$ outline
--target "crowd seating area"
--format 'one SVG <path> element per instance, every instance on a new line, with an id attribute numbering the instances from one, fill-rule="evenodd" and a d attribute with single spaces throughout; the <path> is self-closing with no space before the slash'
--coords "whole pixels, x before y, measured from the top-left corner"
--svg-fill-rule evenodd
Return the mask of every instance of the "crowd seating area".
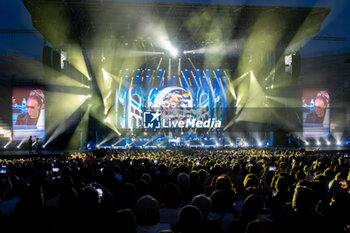
<path id="1" fill-rule="evenodd" d="M 258 150 L 161 150 L 150 150 L 106 151 L 103 156 L 96 156 L 93 152 L 77 153 L 66 156 L 1 159 L 0 208 L 0 232 L 65 232 L 69 231 L 84 232 L 159 233 L 171 232 L 178 233 L 253 233 L 284 232 L 288 233 L 315 232 L 350 232 L 350 160 L 346 152 L 313 152 Z"/>

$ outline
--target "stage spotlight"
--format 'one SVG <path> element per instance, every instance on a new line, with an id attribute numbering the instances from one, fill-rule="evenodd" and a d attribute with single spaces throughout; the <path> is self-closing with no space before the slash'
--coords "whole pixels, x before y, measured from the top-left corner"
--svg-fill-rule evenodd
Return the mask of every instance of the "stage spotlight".
<path id="1" fill-rule="evenodd" d="M 233 143 L 230 143 L 231 148 L 233 145 Z"/>
<path id="2" fill-rule="evenodd" d="M 47 145 L 43 145 L 44 150 L 46 146 Z"/>
<path id="3" fill-rule="evenodd" d="M 245 147 L 248 147 L 249 145 L 246 141 L 244 144 Z"/>
<path id="4" fill-rule="evenodd" d="M 12 140 L 8 142 L 4 145 L 4 148 L 6 149 L 8 145 L 12 142 Z"/>
<path id="5" fill-rule="evenodd" d="M 320 146 L 321 144 L 318 140 L 316 144 L 318 146 Z"/>
<path id="6" fill-rule="evenodd" d="M 111 117 L 106 117 L 104 120 L 104 122 L 111 124 L 112 124 L 112 120 Z"/>
<path id="7" fill-rule="evenodd" d="M 111 96 L 112 92 L 110 90 L 106 96 L 105 95 L 104 101 L 107 101 L 110 96 Z"/>
<path id="8" fill-rule="evenodd" d="M 328 141 L 326 142 L 328 146 L 332 144 Z"/>
<path id="9" fill-rule="evenodd" d="M 79 103 L 83 103 L 88 97 L 83 95 L 81 95 L 78 97 Z"/>
<path id="10" fill-rule="evenodd" d="M 147 132 L 144 132 L 144 135 L 147 135 Z"/>
<path id="11" fill-rule="evenodd" d="M 258 146 L 261 147 L 262 145 L 261 141 L 260 143 L 259 141 Z"/>
<path id="12" fill-rule="evenodd" d="M 341 145 L 341 141 L 337 141 L 337 145 Z"/>
<path id="13" fill-rule="evenodd" d="M 25 140 L 25 138 L 23 138 L 17 147 L 18 148 L 20 148 L 21 147 Z"/>
<path id="14" fill-rule="evenodd" d="M 309 145 L 310 144 L 306 141 L 305 140 L 305 145 Z"/>
<path id="15" fill-rule="evenodd" d="M 172 57 L 175 57 L 173 58 L 177 57 L 178 53 L 178 51 L 174 48 L 170 48 L 169 51 Z"/>

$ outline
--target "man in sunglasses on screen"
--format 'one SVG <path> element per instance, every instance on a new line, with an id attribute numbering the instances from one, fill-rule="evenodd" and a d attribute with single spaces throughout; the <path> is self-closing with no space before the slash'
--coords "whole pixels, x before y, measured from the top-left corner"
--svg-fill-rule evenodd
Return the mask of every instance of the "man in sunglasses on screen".
<path id="1" fill-rule="evenodd" d="M 324 118 L 326 114 L 326 111 L 329 106 L 329 94 L 325 91 L 321 91 L 317 93 L 317 94 L 314 106 L 314 112 L 308 114 L 306 119 L 305 123 L 321 124 L 324 122 Z"/>
<path id="2" fill-rule="evenodd" d="M 18 116 L 16 121 L 16 125 L 36 125 L 38 121 L 40 115 L 40 111 L 42 106 L 42 102 L 39 96 L 35 95 L 32 95 L 28 97 L 27 104 L 27 112 L 19 115 Z"/>

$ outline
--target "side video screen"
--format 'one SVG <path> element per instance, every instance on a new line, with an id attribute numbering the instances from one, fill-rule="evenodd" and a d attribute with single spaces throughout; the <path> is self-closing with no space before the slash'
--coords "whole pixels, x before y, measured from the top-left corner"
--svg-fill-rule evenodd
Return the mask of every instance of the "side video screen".
<path id="1" fill-rule="evenodd" d="M 45 136 L 45 96 L 43 87 L 13 87 L 12 92 L 12 136 L 13 140 L 20 140 L 27 139 L 31 136 L 33 137 L 33 141 L 36 138 L 43 140 Z"/>
<path id="2" fill-rule="evenodd" d="M 303 107 L 303 136 L 306 138 L 313 138 L 328 137 L 330 130 L 330 100 L 329 91 L 326 89 L 304 89 L 303 92 L 302 109 Z"/>

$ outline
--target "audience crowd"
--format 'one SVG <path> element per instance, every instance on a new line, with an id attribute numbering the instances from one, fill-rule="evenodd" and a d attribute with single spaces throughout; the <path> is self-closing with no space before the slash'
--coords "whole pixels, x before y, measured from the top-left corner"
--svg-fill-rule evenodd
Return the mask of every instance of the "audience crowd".
<path id="1" fill-rule="evenodd" d="M 51 157 L 38 157 L 1 160 L 0 207 L 0 232 L 64 232 L 68 231 L 85 232 L 158 233 L 265 233 L 284 232 L 288 233 L 317 232 L 350 232 L 350 168 L 350 161 L 346 152 L 314 152 L 261 150 L 192 150 L 161 149 L 157 150 L 139 150 L 107 151 L 102 155 L 91 152 L 68 154 Z"/>

